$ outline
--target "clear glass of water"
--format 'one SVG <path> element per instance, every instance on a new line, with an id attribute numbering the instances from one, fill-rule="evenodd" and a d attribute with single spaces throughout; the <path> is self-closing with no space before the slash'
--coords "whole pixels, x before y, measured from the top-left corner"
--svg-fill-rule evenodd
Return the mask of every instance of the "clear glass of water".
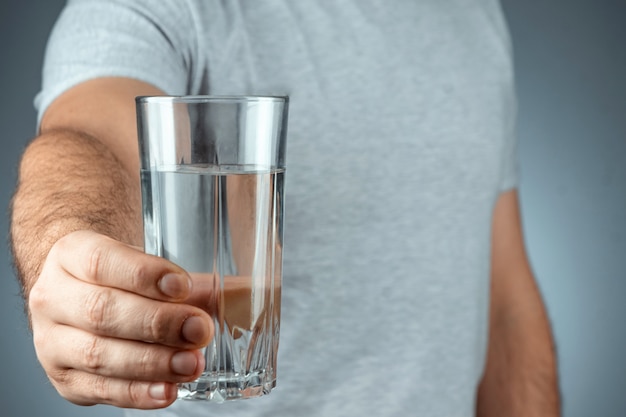
<path id="1" fill-rule="evenodd" d="M 279 333 L 282 272 L 285 155 L 288 97 L 230 96 L 154 96 L 136 98 L 140 159 L 145 252 L 168 259 L 186 269 L 194 281 L 193 293 L 188 302 L 204 309 L 213 317 L 216 336 L 204 350 L 206 366 L 200 378 L 193 382 L 179 384 L 178 399 L 221 401 L 261 396 L 269 393 L 275 385 Z"/>

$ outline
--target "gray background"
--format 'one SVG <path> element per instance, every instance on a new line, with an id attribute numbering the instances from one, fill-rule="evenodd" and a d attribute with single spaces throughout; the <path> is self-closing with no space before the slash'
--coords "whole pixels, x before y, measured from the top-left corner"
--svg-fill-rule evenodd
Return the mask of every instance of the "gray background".
<path id="1" fill-rule="evenodd" d="M 528 250 L 552 319 L 558 347 L 565 417 L 609 416 L 626 417 L 626 361 L 623 353 L 626 346 L 626 302 L 626 149 L 626 2 L 622 0 L 503 0 L 514 40 L 520 104 L 520 153 L 522 174 L 521 195 Z M 13 189 L 18 156 L 34 131 L 35 117 L 31 101 L 38 88 L 43 50 L 48 32 L 64 2 L 59 0 L 0 0 L 0 131 L 3 147 L 0 157 L 0 197 L 2 207 L 7 207 Z M 0 364 L 0 416 L 118 416 L 119 410 L 104 406 L 85 408 L 72 405 L 58 396 L 37 364 L 5 242 L 1 238 L 0 321 Z M 8 224 L 6 216 L 1 217 L 2 234 L 6 234 Z"/>

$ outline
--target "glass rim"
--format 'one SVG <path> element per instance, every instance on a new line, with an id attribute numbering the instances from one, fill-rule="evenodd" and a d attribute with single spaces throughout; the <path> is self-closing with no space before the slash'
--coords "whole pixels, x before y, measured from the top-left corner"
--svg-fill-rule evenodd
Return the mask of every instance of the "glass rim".
<path id="1" fill-rule="evenodd" d="M 197 103 L 217 103 L 222 102 L 226 103 L 231 102 L 281 102 L 285 103 L 289 101 L 289 96 L 271 95 L 145 95 L 135 97 L 136 103 L 161 103 L 165 104 L 180 103 L 192 104 Z"/>

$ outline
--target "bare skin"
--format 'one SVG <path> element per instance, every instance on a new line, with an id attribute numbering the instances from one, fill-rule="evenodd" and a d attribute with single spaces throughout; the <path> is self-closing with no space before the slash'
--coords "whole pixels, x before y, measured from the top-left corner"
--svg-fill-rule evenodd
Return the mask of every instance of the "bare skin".
<path id="1" fill-rule="evenodd" d="M 100 79 L 82 84 L 70 90 L 54 102 L 44 116 L 40 136 L 29 145 L 21 161 L 18 187 L 13 201 L 11 230 L 13 250 L 28 306 L 37 355 L 50 380 L 62 396 L 75 403 L 85 405 L 100 403 L 144 409 L 165 407 L 176 399 L 176 382 L 194 380 L 201 372 L 205 361 L 197 350 L 208 344 L 213 332 L 212 321 L 204 310 L 184 303 L 191 291 L 191 279 L 185 271 L 170 262 L 144 254 L 138 247 L 141 243 L 141 230 L 138 157 L 134 110 L 134 96 L 161 93 L 152 86 L 132 80 L 120 79 Z"/>
<path id="2" fill-rule="evenodd" d="M 193 277 L 167 261 L 144 254 L 139 248 L 141 241 L 138 152 L 136 138 L 134 96 L 161 94 L 155 87 L 135 80 L 116 78 L 104 78 L 85 82 L 67 91 L 49 107 L 42 122 L 41 134 L 27 149 L 21 162 L 18 187 L 13 201 L 11 230 L 14 255 L 22 282 L 31 320 L 36 352 L 47 375 L 62 396 L 75 403 L 85 405 L 103 403 L 119 406 L 148 409 L 165 407 L 175 400 L 177 382 L 196 379 L 203 367 L 203 359 L 196 350 L 208 343 L 213 333 L 210 316 L 190 299 Z M 513 191 L 500 197 L 495 209 L 490 341 L 487 368 L 478 395 L 478 412 L 481 417 L 512 416 L 558 416 L 558 406 L 554 353 L 546 316 L 523 250 L 516 196 Z"/>
<path id="3" fill-rule="evenodd" d="M 555 351 L 546 311 L 532 273 L 524 248 L 517 192 L 510 191 L 501 195 L 496 204 L 492 224 L 491 300 L 490 304 L 490 332 L 486 370 L 478 391 L 477 416 L 482 417 L 502 416 L 513 417 L 553 417 L 561 415 Z"/>

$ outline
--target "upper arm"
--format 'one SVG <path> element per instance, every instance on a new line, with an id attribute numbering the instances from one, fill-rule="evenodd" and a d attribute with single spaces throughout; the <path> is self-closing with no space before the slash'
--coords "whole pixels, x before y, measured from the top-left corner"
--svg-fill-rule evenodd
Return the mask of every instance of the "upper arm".
<path id="1" fill-rule="evenodd" d="M 93 0 L 89 1 L 69 1 L 57 20 L 48 40 L 43 68 L 42 87 L 34 102 L 39 111 L 39 126 L 42 134 L 54 129 L 68 129 L 85 133 L 103 142 L 122 163 L 124 167 L 134 174 L 138 172 L 135 107 L 134 98 L 138 95 L 171 94 L 186 94 L 191 72 L 190 65 L 195 33 L 188 8 L 178 2 L 155 2 L 148 0 Z"/>
<path id="2" fill-rule="evenodd" d="M 84 133 L 101 141 L 118 159 L 126 170 L 133 175 L 138 175 L 139 165 L 136 124 L 135 97 L 141 95 L 159 95 L 164 94 L 161 90 L 147 83 L 129 78 L 98 78 L 81 83 L 71 88 L 54 100 L 46 110 L 43 115 L 40 127 L 40 133 L 44 134 L 50 131 L 64 129 Z"/>

